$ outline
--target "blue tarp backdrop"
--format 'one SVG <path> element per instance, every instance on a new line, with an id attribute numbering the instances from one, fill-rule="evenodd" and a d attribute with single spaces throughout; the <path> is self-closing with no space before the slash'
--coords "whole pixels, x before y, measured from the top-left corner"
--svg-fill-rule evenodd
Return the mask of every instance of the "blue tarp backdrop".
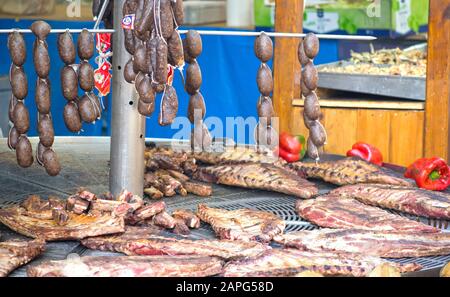
<path id="1" fill-rule="evenodd" d="M 254 38 L 231 36 L 203 36 L 203 53 L 198 59 L 202 72 L 203 82 L 201 90 L 207 105 L 207 117 L 213 116 L 218 117 L 225 123 L 226 117 L 256 117 L 256 104 L 259 94 L 256 83 L 256 73 L 260 63 L 253 53 L 253 46 Z M 61 96 L 60 71 L 63 65 L 58 55 L 56 43 L 57 35 L 52 33 L 47 40 L 49 45 L 51 62 L 52 112 L 56 135 L 74 135 L 67 130 L 64 124 L 62 113 L 66 100 Z M 26 34 L 27 48 L 27 61 L 25 65 L 25 70 L 28 76 L 29 92 L 25 105 L 29 106 L 32 128 L 29 135 L 36 135 L 36 121 L 37 113 L 34 98 L 36 76 L 32 59 L 32 46 L 34 39 L 34 35 Z M 104 100 L 106 109 L 102 121 L 98 121 L 95 125 L 84 125 L 81 136 L 110 135 L 110 111 L 111 105 L 110 96 Z M 153 137 L 170 138 L 179 130 L 168 127 L 162 127 L 157 124 L 160 97 L 158 97 L 157 109 L 152 117 L 147 119 L 146 137 Z M 321 51 L 315 62 L 319 64 L 337 60 L 338 50 L 336 41 L 322 40 L 321 45 Z M 174 86 L 177 90 L 179 101 L 179 116 L 187 115 L 188 96 L 183 89 L 181 76 L 177 71 L 175 75 Z M 0 75 L 7 75 L 10 67 L 10 59 L 6 45 L 7 35 L 3 33 L 0 37 L 0 60 Z M 72 22 L 48 21 L 53 28 L 76 28 L 93 27 L 93 22 Z M 28 28 L 33 21 L 27 20 L 19 21 L 0 19 L 0 28 Z M 245 138 L 245 143 L 253 142 L 253 130 L 249 130 Z M 235 138 L 233 134 L 225 136 Z M 216 30 L 218 28 L 201 28 Z M 1 98 L 1 100 L 9 100 L 9 98 Z M 294 47 L 292 51 L 298 51 Z"/>

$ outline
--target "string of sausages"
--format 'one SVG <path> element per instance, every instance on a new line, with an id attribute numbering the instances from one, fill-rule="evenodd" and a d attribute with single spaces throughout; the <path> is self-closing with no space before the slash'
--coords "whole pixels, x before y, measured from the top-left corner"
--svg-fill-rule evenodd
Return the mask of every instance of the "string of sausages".
<path id="1" fill-rule="evenodd" d="M 63 116 L 65 124 L 68 130 L 74 133 L 80 132 L 82 128 L 82 122 L 77 102 L 78 102 L 78 82 L 77 65 L 75 64 L 76 56 L 76 50 L 72 35 L 68 32 L 63 33 L 58 36 L 58 46 L 59 56 L 65 65 L 61 71 L 61 84 L 63 97 L 68 101 L 64 107 Z"/>
<path id="2" fill-rule="evenodd" d="M 273 43 L 270 37 L 263 33 L 255 39 L 254 50 L 256 57 L 262 62 L 257 73 L 257 83 L 260 94 L 261 94 L 257 103 L 257 108 L 259 120 L 256 130 L 256 143 L 261 146 L 272 145 L 276 139 L 275 131 L 272 127 L 272 118 L 274 115 L 274 110 L 271 97 L 274 87 L 272 71 L 266 63 L 273 58 Z"/>
<path id="3" fill-rule="evenodd" d="M 96 120 L 101 118 L 101 112 L 102 110 L 100 101 L 93 91 L 95 86 L 94 70 L 89 61 L 94 55 L 95 51 L 95 46 L 94 35 L 87 30 L 85 28 L 78 37 L 77 44 L 78 55 L 80 59 L 77 72 L 79 85 L 84 94 L 78 101 L 77 103 L 81 120 L 87 123 L 94 123 Z"/>
<path id="4" fill-rule="evenodd" d="M 168 80 L 168 74 L 175 69 L 183 71 L 186 62 L 190 63 L 186 70 L 185 88 L 191 97 L 189 105 L 191 110 L 202 109 L 201 121 L 194 121 L 194 115 L 188 117 L 194 125 L 193 133 L 196 137 L 192 137 L 194 143 L 200 144 L 204 147 L 209 146 L 211 139 L 209 132 L 203 124 L 203 118 L 205 113 L 204 100 L 199 90 L 202 82 L 200 68 L 196 59 L 201 54 L 202 48 L 201 38 L 195 30 L 188 33 L 186 38 L 183 42 L 177 28 L 184 22 L 183 0 L 126 0 L 123 7 L 123 23 L 134 24 L 134 25 L 124 26 L 124 47 L 131 56 L 124 68 L 124 79 L 129 83 L 134 83 L 139 96 L 138 111 L 142 116 L 151 116 L 155 109 L 156 93 L 162 93 L 158 121 L 161 126 L 166 126 L 172 124 L 178 113 L 178 98 L 176 90 Z"/>
<path id="5" fill-rule="evenodd" d="M 191 145 L 193 150 L 204 150 L 209 148 L 212 143 L 212 138 L 206 126 L 203 121 L 206 114 L 206 108 L 204 98 L 200 91 L 200 89 L 202 82 L 202 76 L 200 67 L 197 59 L 201 54 L 203 49 L 201 37 L 197 31 L 193 30 L 189 30 L 186 35 L 186 37 L 183 41 L 184 60 L 189 64 L 186 70 L 185 90 L 190 96 L 188 107 L 188 118 L 194 126 L 191 133 Z"/>
<path id="6" fill-rule="evenodd" d="M 321 113 L 319 101 L 316 92 L 318 80 L 318 73 L 313 61 L 319 51 L 319 41 L 316 35 L 310 32 L 299 44 L 298 51 L 298 58 L 302 66 L 301 85 L 301 92 L 305 99 L 303 115 L 305 125 L 310 131 L 307 143 L 307 153 L 310 158 L 317 160 L 319 160 L 323 145 L 326 143 L 327 137 L 325 129 L 320 122 Z"/>
<path id="7" fill-rule="evenodd" d="M 32 149 L 32 146 L 26 134 L 29 130 L 30 124 L 29 112 L 24 103 L 24 101 L 28 94 L 28 82 L 27 77 L 24 71 L 23 66 L 26 60 L 26 46 L 22 35 L 17 32 L 9 34 L 8 41 L 8 48 L 12 62 L 9 75 L 12 92 L 9 107 L 9 121 L 13 124 L 9 132 L 8 139 L 8 145 L 10 149 L 15 149 L 18 165 L 24 168 L 30 167 L 34 161 Z"/>
<path id="8" fill-rule="evenodd" d="M 51 176 L 55 176 L 59 174 L 61 167 L 57 156 L 52 147 L 54 142 L 54 130 L 51 113 L 50 82 L 48 77 L 50 72 L 50 58 L 48 50 L 48 46 L 46 39 L 51 29 L 50 25 L 43 21 L 36 21 L 31 26 L 31 30 L 36 38 L 33 45 L 33 57 L 34 65 L 37 76 L 35 95 L 35 101 L 38 112 L 38 119 L 37 128 L 39 136 L 39 143 L 36 152 L 36 159 L 39 165 L 44 166 L 47 173 Z"/>

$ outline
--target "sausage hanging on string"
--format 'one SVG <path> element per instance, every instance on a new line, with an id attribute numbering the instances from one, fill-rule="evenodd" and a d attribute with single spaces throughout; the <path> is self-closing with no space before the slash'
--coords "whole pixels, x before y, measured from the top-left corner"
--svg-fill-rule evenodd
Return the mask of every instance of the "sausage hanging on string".
<path id="1" fill-rule="evenodd" d="M 43 165 L 47 173 L 52 176 L 58 175 L 61 169 L 59 162 L 52 147 L 54 143 L 55 134 L 51 114 L 50 81 L 48 77 L 50 70 L 50 57 L 48 51 L 48 46 L 45 39 L 52 28 L 45 22 L 39 21 L 32 24 L 31 29 L 36 37 L 34 44 L 34 63 L 36 72 L 38 76 L 35 95 L 36 105 L 39 110 L 37 128 L 40 140 L 36 152 L 37 161 L 41 165 Z M 71 40 L 66 32 L 59 36 L 60 40 L 58 42 L 60 57 L 68 62 L 73 62 L 73 54 L 71 46 Z M 47 151 L 51 151 L 53 155 L 51 163 L 45 161 L 45 156 Z M 23 150 L 28 152 L 28 145 L 25 140 L 23 143 Z M 69 53 L 64 52 L 63 46 L 68 46 Z M 17 147 L 21 146 L 20 139 Z M 32 159 L 32 151 L 31 156 Z"/>
<path id="2" fill-rule="evenodd" d="M 259 123 L 255 129 L 255 140 L 258 145 L 262 147 L 267 146 L 271 147 L 275 145 L 277 136 L 275 131 L 272 127 L 272 117 L 274 116 L 274 112 L 272 100 L 270 97 L 273 91 L 274 85 L 272 71 L 266 63 L 273 58 L 273 43 L 270 37 L 263 32 L 255 39 L 254 46 L 254 51 L 255 55 L 261 62 L 260 66 L 257 72 L 256 81 L 260 94 L 261 94 L 257 104 L 257 110 L 259 119 Z"/>
<path id="3" fill-rule="evenodd" d="M 7 142 L 8 148 L 16 150 L 16 157 L 18 165 L 24 168 L 32 166 L 33 160 L 34 162 L 31 144 L 26 135 L 30 126 L 30 121 L 29 112 L 24 103 L 24 101 L 28 94 L 28 82 L 27 77 L 24 71 L 23 66 L 26 60 L 26 48 L 23 36 L 18 32 L 11 32 L 8 37 L 8 46 L 9 52 L 12 62 L 10 68 L 9 78 L 12 91 L 9 104 L 8 115 L 9 119 L 13 125 L 10 129 Z"/>
<path id="4" fill-rule="evenodd" d="M 303 115 L 304 122 L 310 133 L 307 143 L 307 155 L 318 162 L 323 145 L 326 143 L 327 137 L 324 126 L 320 122 L 321 111 L 320 110 L 320 104 L 315 90 L 316 90 L 318 83 L 318 75 L 316 67 L 314 65 L 314 59 L 317 55 L 319 51 L 319 41 L 316 35 L 312 33 L 308 33 L 303 40 L 299 43 L 298 52 L 298 58 L 303 68 L 301 78 L 301 94 L 305 97 Z"/>

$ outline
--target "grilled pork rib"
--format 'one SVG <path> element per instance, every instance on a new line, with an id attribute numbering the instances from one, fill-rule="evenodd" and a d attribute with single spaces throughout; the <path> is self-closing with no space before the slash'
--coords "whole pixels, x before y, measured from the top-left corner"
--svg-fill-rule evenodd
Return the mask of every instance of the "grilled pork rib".
<path id="1" fill-rule="evenodd" d="M 241 209 L 230 211 L 223 209 L 209 207 L 203 204 L 198 205 L 198 210 L 197 214 L 201 220 L 211 225 L 216 234 L 220 239 L 239 240 L 249 241 L 252 240 L 256 240 L 264 242 L 270 242 L 273 237 L 284 232 L 285 226 L 285 222 L 274 214 L 262 211 L 247 209 Z"/>
<path id="2" fill-rule="evenodd" d="M 69 218 L 64 225 L 59 225 L 52 219 L 42 219 L 28 216 L 27 211 L 21 207 L 15 206 L 4 209 L 0 209 L 0 221 L 11 229 L 23 235 L 35 238 L 41 238 L 47 241 L 68 240 L 75 240 L 87 237 L 124 232 L 125 225 L 123 216 L 114 216 L 110 214 L 105 214 L 97 216 L 86 215 L 84 214 L 78 215 L 73 213 L 69 213 Z"/>
<path id="3" fill-rule="evenodd" d="M 308 178 L 322 179 L 324 181 L 338 185 L 344 185 L 362 183 L 368 183 L 387 184 L 411 187 L 415 187 L 413 181 L 405 178 L 399 174 L 389 169 L 380 167 L 358 158 L 347 158 L 342 160 L 313 163 L 308 163 L 298 162 L 287 165 L 294 170 L 304 175 Z"/>
<path id="4" fill-rule="evenodd" d="M 336 195 L 330 195 L 321 196 L 313 200 L 298 200 L 296 204 L 296 209 L 299 216 L 321 227 L 343 229 L 350 229 L 354 228 L 358 229 L 378 231 L 392 231 L 411 232 L 415 233 L 420 232 L 439 232 L 439 229 L 411 220 L 375 207 L 364 204 L 354 199 L 341 197 Z"/>
<path id="5" fill-rule="evenodd" d="M 165 237 L 161 234 L 161 230 L 153 227 L 127 227 L 126 233 L 120 235 L 104 236 L 88 238 L 81 241 L 82 244 L 88 248 L 97 250 L 119 252 L 129 255 L 189 255 L 216 256 L 225 259 L 231 259 L 245 257 L 255 257 L 271 248 L 263 244 L 256 242 L 233 241 L 225 240 L 202 240 L 180 239 Z"/>
<path id="6" fill-rule="evenodd" d="M 14 241 L 0 242 L 0 277 L 5 277 L 14 270 L 19 267 L 29 262 L 44 252 L 45 246 L 45 241 L 41 239 L 29 241 Z"/>
<path id="7" fill-rule="evenodd" d="M 201 181 L 210 182 L 232 186 L 273 191 L 295 196 L 302 198 L 310 198 L 318 194 L 318 189 L 314 184 L 309 182 L 295 174 L 287 170 L 273 165 L 268 164 L 246 163 L 248 164 L 214 166 L 201 168 L 196 172 L 195 177 Z"/>
<path id="8" fill-rule="evenodd" d="M 359 184 L 355 185 L 346 186 L 333 190 L 331 193 L 342 196 L 354 198 L 367 204 L 397 210 L 403 212 L 425 217 L 443 219 L 450 219 L 450 194 L 441 192 L 423 190 L 423 189 L 384 185 L 371 184 Z"/>
<path id="9" fill-rule="evenodd" d="M 235 147 L 237 148 L 228 149 L 223 152 L 208 152 L 204 151 L 200 152 L 193 152 L 189 154 L 200 162 L 205 164 L 216 165 L 232 164 L 247 163 L 259 163 L 276 164 L 281 165 L 287 163 L 280 159 L 270 151 L 258 151 L 254 149 L 245 147 Z"/>
<path id="10" fill-rule="evenodd" d="M 341 253 L 319 252 L 302 251 L 294 249 L 273 249 L 256 258 L 248 258 L 229 262 L 225 265 L 223 276 L 230 277 L 262 277 L 285 276 L 292 276 L 304 271 L 310 271 L 319 273 L 325 275 L 334 275 L 353 276 L 358 277 L 365 276 L 369 273 L 376 267 L 384 263 L 388 263 L 399 268 L 401 272 L 418 271 L 421 267 L 416 264 L 401 265 L 394 263 L 388 262 L 377 257 L 368 256 L 349 253 Z"/>
<path id="11" fill-rule="evenodd" d="M 450 233 L 413 233 L 374 231 L 351 229 L 318 229 L 311 231 L 303 231 L 293 232 L 276 237 L 275 241 L 287 247 L 316 251 L 347 252 L 356 253 L 387 258 L 419 257 L 446 255 L 450 254 Z"/>
<path id="12" fill-rule="evenodd" d="M 107 256 L 101 257 L 83 257 L 76 259 L 72 259 L 57 261 L 49 261 L 33 266 L 28 267 L 27 272 L 28 276 L 33 277 L 203 277 L 216 275 L 221 273 L 223 265 L 223 261 L 217 257 L 194 256 L 169 256 L 121 256 L 112 258 Z"/>

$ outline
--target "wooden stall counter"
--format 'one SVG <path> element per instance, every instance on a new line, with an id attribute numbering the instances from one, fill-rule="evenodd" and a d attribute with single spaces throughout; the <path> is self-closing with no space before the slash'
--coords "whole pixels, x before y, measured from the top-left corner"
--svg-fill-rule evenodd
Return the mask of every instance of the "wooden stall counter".
<path id="1" fill-rule="evenodd" d="M 386 162 L 407 166 L 424 155 L 424 130 L 425 102 L 394 99 L 383 97 L 375 97 L 348 95 L 350 93 L 326 92 L 321 91 L 320 100 L 323 117 L 321 121 L 324 125 L 328 134 L 328 141 L 324 148 L 326 153 L 345 154 L 356 141 L 363 141 L 372 144 L 380 149 Z M 294 99 L 292 103 L 292 111 L 295 115 L 292 127 L 296 127 L 291 131 L 296 134 L 308 135 L 308 131 L 303 122 L 303 99 Z"/>

